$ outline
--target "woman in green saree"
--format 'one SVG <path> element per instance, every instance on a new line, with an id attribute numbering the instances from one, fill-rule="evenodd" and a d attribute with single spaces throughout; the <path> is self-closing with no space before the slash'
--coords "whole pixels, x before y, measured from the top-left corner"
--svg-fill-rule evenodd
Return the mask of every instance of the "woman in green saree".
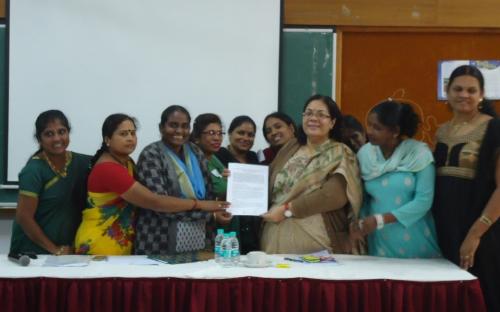
<path id="1" fill-rule="evenodd" d="M 35 122 L 36 132 L 35 136 L 40 146 L 38 151 L 33 154 L 19 174 L 19 195 L 16 216 L 13 226 L 11 240 L 10 253 L 16 253 L 29 252 L 39 254 L 52 254 L 59 255 L 73 253 L 72 247 L 76 230 L 80 222 L 82 210 L 85 204 L 86 196 L 86 180 L 89 166 L 90 156 L 68 151 L 70 127 L 68 120 L 62 112 L 57 110 L 49 110 L 40 114 Z"/>

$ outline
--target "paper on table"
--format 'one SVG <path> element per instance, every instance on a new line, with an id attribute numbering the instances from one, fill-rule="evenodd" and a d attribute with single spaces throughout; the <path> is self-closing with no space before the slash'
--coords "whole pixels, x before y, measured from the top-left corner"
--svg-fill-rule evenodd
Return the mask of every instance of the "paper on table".
<path id="1" fill-rule="evenodd" d="M 106 261 L 108 264 L 117 265 L 157 265 L 160 264 L 156 261 L 150 259 L 146 256 L 142 256 L 136 255 L 138 256 L 108 256 Z"/>
<path id="2" fill-rule="evenodd" d="M 90 258 L 89 256 L 81 255 L 70 255 L 58 256 L 48 255 L 43 265 L 43 266 L 62 267 L 75 267 L 88 266 L 89 264 Z"/>
<path id="3" fill-rule="evenodd" d="M 258 216 L 268 211 L 268 167 L 261 165 L 254 165 L 235 163 L 229 163 L 228 168 L 232 174 L 228 177 L 227 196 L 227 200 L 232 204 L 228 211 L 235 215 Z"/>

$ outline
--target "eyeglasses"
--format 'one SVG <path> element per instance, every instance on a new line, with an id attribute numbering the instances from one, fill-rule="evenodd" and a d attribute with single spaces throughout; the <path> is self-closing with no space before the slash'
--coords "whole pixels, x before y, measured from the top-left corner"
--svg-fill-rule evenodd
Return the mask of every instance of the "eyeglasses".
<path id="1" fill-rule="evenodd" d="M 226 134 L 226 133 L 222 131 L 209 130 L 207 131 L 203 131 L 202 134 L 205 134 L 211 136 L 222 136 Z"/>
<path id="2" fill-rule="evenodd" d="M 302 115 L 306 118 L 316 117 L 320 119 L 323 119 L 330 118 L 332 117 L 323 111 L 306 110 Z"/>

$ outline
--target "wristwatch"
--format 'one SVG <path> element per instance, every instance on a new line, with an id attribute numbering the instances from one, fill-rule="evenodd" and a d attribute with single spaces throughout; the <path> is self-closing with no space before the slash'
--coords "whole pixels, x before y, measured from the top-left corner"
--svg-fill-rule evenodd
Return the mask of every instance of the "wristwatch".
<path id="1" fill-rule="evenodd" d="M 293 216 L 292 212 L 289 209 L 289 203 L 285 203 L 284 206 L 285 210 L 284 212 L 284 216 L 287 218 L 289 218 Z"/>

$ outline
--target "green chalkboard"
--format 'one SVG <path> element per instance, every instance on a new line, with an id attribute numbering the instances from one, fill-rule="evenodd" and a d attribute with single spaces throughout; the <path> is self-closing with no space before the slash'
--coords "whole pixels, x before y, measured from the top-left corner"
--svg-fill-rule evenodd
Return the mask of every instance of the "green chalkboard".
<path id="1" fill-rule="evenodd" d="M 281 51 L 280 61 L 281 61 L 280 75 L 279 104 L 279 110 L 287 114 L 298 124 L 302 121 L 301 114 L 304 103 L 311 95 L 320 94 L 332 96 L 333 84 L 333 66 L 334 62 L 333 39 L 333 34 L 331 30 L 305 30 L 285 29 L 282 34 Z"/>
<path id="2" fill-rule="evenodd" d="M 0 184 L 4 183 L 6 179 L 6 160 L 5 162 L 6 152 L 5 147 L 7 144 L 7 82 L 7 34 L 5 25 L 0 25 L 0 115 L 2 116 L 0 119 L 0 146 L 4 148 L 0 148 L 0 178 L 1 176 Z M 6 190 L 0 189 L 0 202 L 4 203 L 7 202 L 16 202 L 17 198 L 17 190 Z"/>

